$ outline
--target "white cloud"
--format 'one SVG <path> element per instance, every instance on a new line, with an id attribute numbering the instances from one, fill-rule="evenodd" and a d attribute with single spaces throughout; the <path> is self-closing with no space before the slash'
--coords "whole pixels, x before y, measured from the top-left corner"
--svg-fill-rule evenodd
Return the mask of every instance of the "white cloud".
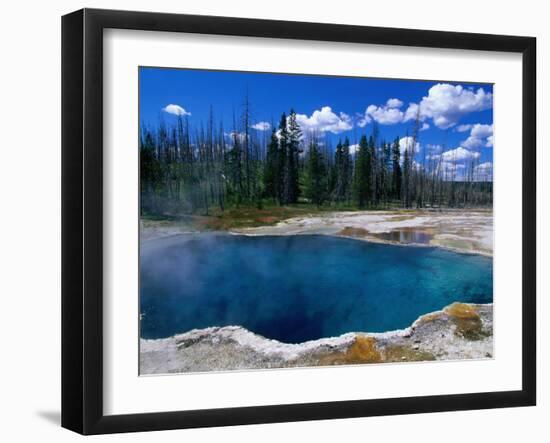
<path id="1" fill-rule="evenodd" d="M 460 85 L 455 85 L 439 83 L 430 88 L 427 96 L 423 97 L 420 103 L 410 103 L 406 110 L 402 111 L 403 102 L 395 97 L 387 100 L 386 104 L 379 106 L 372 104 L 368 106 L 358 122 L 358 126 L 363 127 L 372 120 L 384 125 L 393 125 L 419 119 L 423 124 L 420 130 L 425 130 L 430 127 L 426 120 L 431 119 L 437 128 L 447 129 L 456 125 L 463 116 L 474 111 L 482 111 L 492 107 L 492 94 L 480 88 L 476 92 L 471 88 L 465 88 Z M 471 130 L 471 125 L 461 125 L 456 129 L 460 132 Z"/>
<path id="2" fill-rule="evenodd" d="M 178 105 L 174 104 L 170 104 L 163 108 L 162 109 L 163 111 L 177 116 L 182 116 L 191 115 L 191 113 L 187 111 L 182 107 Z"/>
<path id="3" fill-rule="evenodd" d="M 469 131 L 472 127 L 472 125 L 470 124 L 462 124 L 457 126 L 456 129 L 457 132 L 464 132 Z"/>
<path id="4" fill-rule="evenodd" d="M 387 100 L 386 104 L 379 106 L 372 104 L 368 106 L 363 114 L 358 114 L 360 118 L 357 123 L 359 127 L 364 127 L 373 120 L 382 125 L 393 125 L 405 121 L 405 113 L 399 109 L 403 106 L 404 102 L 396 98 L 391 98 Z"/>
<path id="5" fill-rule="evenodd" d="M 476 124 L 472 126 L 471 131 L 471 136 L 482 138 L 488 137 L 493 134 L 493 125 L 481 124 Z"/>
<path id="6" fill-rule="evenodd" d="M 399 141 L 399 145 L 401 154 L 402 154 L 407 150 L 411 151 L 413 147 L 414 139 L 414 138 L 410 136 L 402 137 Z M 417 153 L 420 151 L 420 143 L 416 142 L 414 145 L 414 152 Z"/>
<path id="7" fill-rule="evenodd" d="M 359 151 L 360 147 L 360 145 L 358 144 L 352 144 L 350 145 L 349 146 L 349 150 L 350 154 L 354 155 Z"/>
<path id="8" fill-rule="evenodd" d="M 491 147 L 493 144 L 493 125 L 481 124 L 475 124 L 471 126 L 470 136 L 460 144 L 469 149 L 474 149 L 482 146 Z"/>
<path id="9" fill-rule="evenodd" d="M 467 139 L 461 142 L 461 145 L 467 148 L 468 149 L 474 149 L 479 147 L 483 145 L 483 141 L 480 139 L 475 137 L 469 136 Z"/>
<path id="10" fill-rule="evenodd" d="M 404 118 L 404 113 L 396 107 L 390 107 L 387 105 L 381 106 L 379 107 L 375 105 L 369 105 L 365 111 L 364 119 L 370 119 L 374 120 L 380 124 L 385 125 L 393 125 L 402 122 Z M 395 100 L 395 99 L 391 99 L 387 101 Z"/>
<path id="11" fill-rule="evenodd" d="M 409 106 L 405 112 L 404 115 L 403 121 L 405 122 L 409 121 L 414 120 L 418 117 L 420 121 L 423 121 L 427 118 L 421 114 L 419 105 L 415 103 L 410 103 Z"/>
<path id="12" fill-rule="evenodd" d="M 319 110 L 315 110 L 310 117 L 304 114 L 296 114 L 296 119 L 302 130 L 305 131 L 331 132 L 335 134 L 352 129 L 353 125 L 352 120 L 350 116 L 342 112 L 338 115 L 332 111 L 331 107 L 325 106 Z"/>
<path id="13" fill-rule="evenodd" d="M 270 129 L 271 128 L 271 124 L 269 122 L 261 121 L 263 122 L 259 122 L 251 126 L 254 129 L 261 131 L 266 131 Z"/>
<path id="14" fill-rule="evenodd" d="M 438 144 L 426 144 L 428 151 L 429 152 L 433 154 L 438 153 L 442 151 L 442 146 Z"/>
<path id="15" fill-rule="evenodd" d="M 226 131 L 224 134 L 232 143 L 235 139 L 235 138 L 241 143 L 243 143 L 245 141 L 246 137 L 246 133 L 244 132 L 238 132 L 232 131 L 228 133 Z"/>
<path id="16" fill-rule="evenodd" d="M 447 129 L 456 125 L 461 118 L 465 115 L 472 112 L 485 110 L 492 108 L 492 93 L 486 92 L 481 87 L 476 91 L 465 88 L 460 85 L 443 84 L 439 83 L 430 88 L 427 96 L 423 97 L 419 104 L 411 103 L 405 114 L 406 118 L 405 121 L 415 118 L 420 109 L 419 117 L 422 122 L 429 117 L 437 127 L 441 129 Z"/>
<path id="17" fill-rule="evenodd" d="M 493 163 L 491 162 L 487 162 L 479 164 L 475 167 L 475 171 L 478 172 L 492 172 L 493 167 Z"/>
<path id="18" fill-rule="evenodd" d="M 358 127 L 363 128 L 373 120 L 368 116 L 369 115 L 357 113 L 357 126 L 360 126 Z"/>
<path id="19" fill-rule="evenodd" d="M 453 162 L 449 161 L 442 161 L 439 166 L 443 174 L 452 174 L 455 180 L 460 178 L 464 176 L 465 165 L 463 164 Z"/>
<path id="20" fill-rule="evenodd" d="M 475 159 L 480 157 L 480 153 L 471 151 L 462 147 L 458 147 L 458 148 L 447 151 L 441 154 L 442 160 L 445 162 L 454 162 Z"/>
<path id="21" fill-rule="evenodd" d="M 403 102 L 400 100 L 396 98 L 391 98 L 387 100 L 386 106 L 389 108 L 400 108 L 402 105 L 403 107 Z"/>
<path id="22" fill-rule="evenodd" d="M 493 163 L 491 162 L 486 162 L 478 165 L 474 168 L 474 172 L 477 177 L 492 177 L 493 171 Z"/>
<path id="23" fill-rule="evenodd" d="M 486 180 L 491 181 L 493 180 L 493 163 L 491 162 L 487 162 L 477 165 L 474 169 L 474 180 L 478 180 L 482 181 Z"/>

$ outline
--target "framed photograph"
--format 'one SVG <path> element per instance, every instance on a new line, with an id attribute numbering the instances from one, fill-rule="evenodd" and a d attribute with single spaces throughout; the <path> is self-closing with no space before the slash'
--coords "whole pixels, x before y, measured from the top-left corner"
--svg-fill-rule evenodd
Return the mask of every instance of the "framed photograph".
<path id="1" fill-rule="evenodd" d="M 536 320 L 535 38 L 233 18 L 84 9 L 62 17 L 62 242 L 62 426 L 83 434 L 93 434 L 536 405 Z"/>

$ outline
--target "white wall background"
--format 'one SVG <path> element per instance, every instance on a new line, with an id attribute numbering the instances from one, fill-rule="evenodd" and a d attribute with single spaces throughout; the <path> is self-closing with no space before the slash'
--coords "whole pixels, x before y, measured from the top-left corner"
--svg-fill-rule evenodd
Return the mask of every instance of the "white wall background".
<path id="1" fill-rule="evenodd" d="M 251 17 L 474 32 L 529 35 L 538 37 L 539 226 L 549 222 L 549 205 L 541 196 L 550 195 L 549 180 L 542 179 L 542 167 L 550 174 L 547 154 L 542 159 L 544 122 L 550 120 L 550 111 L 543 105 L 550 103 L 549 89 L 543 89 L 542 78 L 550 74 L 550 34 L 544 2 L 532 0 L 517 2 L 485 2 L 466 0 L 449 5 L 439 0 L 361 2 L 350 0 L 335 2 L 284 0 L 261 2 L 210 0 L 177 3 L 164 0 L 61 1 L 37 2 L 19 0 L 3 4 L 0 31 L 0 211 L 0 342 L 1 346 L 0 375 L 0 438 L 4 441 L 74 441 L 84 438 L 59 427 L 60 395 L 60 16 L 85 6 L 92 7 Z M 550 397 L 549 324 L 542 322 L 549 305 L 544 296 L 550 284 L 547 277 L 539 279 L 539 407 L 343 420 L 135 434 L 96 437 L 94 441 L 168 442 L 173 441 L 228 441 L 251 442 L 363 440 L 445 442 L 482 441 L 546 441 L 549 435 Z M 539 276 L 550 265 L 548 235 L 539 232 Z"/>

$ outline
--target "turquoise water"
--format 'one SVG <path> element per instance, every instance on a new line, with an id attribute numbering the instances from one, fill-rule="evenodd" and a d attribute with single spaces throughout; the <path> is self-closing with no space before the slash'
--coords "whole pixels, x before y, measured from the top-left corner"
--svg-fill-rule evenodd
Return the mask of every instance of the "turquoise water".
<path id="1" fill-rule="evenodd" d="M 289 343 L 294 343 L 356 331 L 380 332 L 408 327 L 420 315 L 442 308 L 455 301 L 482 303 L 492 302 L 492 259 L 481 256 L 455 253 L 437 248 L 387 245 L 321 235 L 248 237 L 217 234 L 191 234 L 156 241 L 141 248 L 140 283 L 141 337 L 146 338 L 159 338 L 210 326 L 240 325 L 260 335 Z"/>

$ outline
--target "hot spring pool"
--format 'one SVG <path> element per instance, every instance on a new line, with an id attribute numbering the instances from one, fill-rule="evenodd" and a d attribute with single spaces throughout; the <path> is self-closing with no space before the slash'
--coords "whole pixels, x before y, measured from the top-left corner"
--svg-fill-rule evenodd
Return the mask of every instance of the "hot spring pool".
<path id="1" fill-rule="evenodd" d="M 405 328 L 421 315 L 441 308 L 455 301 L 474 303 L 492 303 L 492 259 L 484 256 L 455 253 L 437 248 L 387 245 L 321 235 L 275 236 L 254 237 L 205 233 L 184 235 L 149 242 L 142 246 L 140 256 L 140 332 L 142 338 L 162 338 L 194 329 L 212 326 L 240 325 L 257 334 L 289 343 L 294 343 L 351 332 L 379 332 Z"/>

